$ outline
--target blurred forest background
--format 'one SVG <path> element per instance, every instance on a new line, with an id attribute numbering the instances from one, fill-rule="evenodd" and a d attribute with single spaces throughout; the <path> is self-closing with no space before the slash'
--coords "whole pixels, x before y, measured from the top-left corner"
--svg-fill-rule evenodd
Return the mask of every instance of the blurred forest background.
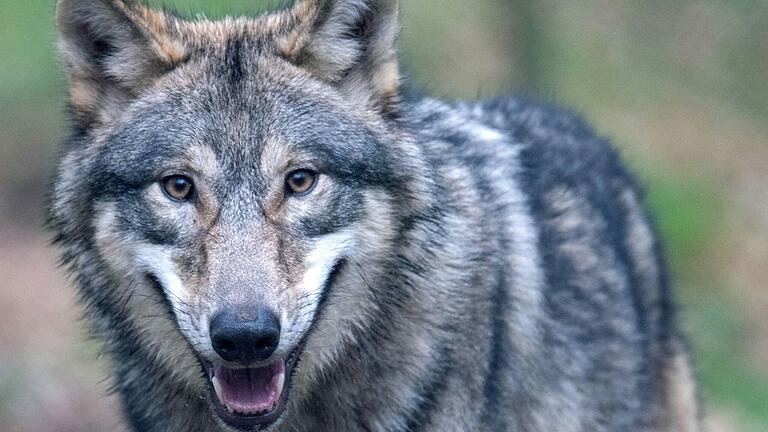
<path id="1" fill-rule="evenodd" d="M 613 139 L 648 188 L 648 199 L 667 242 L 684 320 L 693 347 L 710 432 L 768 432 L 768 78 L 768 0 L 403 0 L 403 61 L 413 86 L 437 97 L 468 98 L 491 96 L 504 91 L 571 106 L 585 115 L 601 134 Z M 0 0 L 0 291 L 0 432 L 64 431 L 108 431 L 120 429 L 115 398 L 107 395 L 106 365 L 97 344 L 83 338 L 73 291 L 62 271 L 56 268 L 56 253 L 46 246 L 50 235 L 43 230 L 45 193 L 60 140 L 67 128 L 64 113 L 65 83 L 54 53 L 54 0 Z M 170 0 L 150 2 L 173 7 L 186 16 L 252 14 L 278 5 L 270 0 Z"/>

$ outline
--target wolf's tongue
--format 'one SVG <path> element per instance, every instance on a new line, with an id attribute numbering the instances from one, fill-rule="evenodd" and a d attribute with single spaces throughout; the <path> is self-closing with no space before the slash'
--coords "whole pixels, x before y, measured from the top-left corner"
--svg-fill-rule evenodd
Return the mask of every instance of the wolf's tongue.
<path id="1" fill-rule="evenodd" d="M 238 369 L 230 369 L 218 366 L 214 370 L 213 384 L 217 395 L 220 401 L 229 411 L 244 414 L 262 414 L 272 411 L 279 401 L 283 388 L 285 376 L 285 367 L 283 362 L 279 361 L 273 365 L 262 368 Z"/>

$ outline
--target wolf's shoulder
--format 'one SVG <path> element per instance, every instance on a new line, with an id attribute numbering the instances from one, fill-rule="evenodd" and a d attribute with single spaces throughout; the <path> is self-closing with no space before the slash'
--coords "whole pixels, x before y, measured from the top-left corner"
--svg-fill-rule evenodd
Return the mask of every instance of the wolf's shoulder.
<path id="1" fill-rule="evenodd" d="M 488 141 L 489 137 L 498 137 L 496 145 L 511 145 L 519 149 L 519 163 L 523 169 L 522 174 L 533 188 L 550 188 L 556 185 L 579 188 L 598 189 L 605 192 L 604 185 L 620 183 L 626 187 L 636 189 L 635 183 L 625 167 L 617 149 L 609 140 L 598 135 L 583 117 L 571 110 L 561 106 L 512 97 L 501 97 L 482 101 L 461 101 L 448 103 L 433 99 L 422 99 L 411 105 L 409 122 L 423 136 L 435 137 L 452 142 L 454 146 L 467 149 L 481 145 L 478 141 Z"/>
<path id="2" fill-rule="evenodd" d="M 515 98 L 499 98 L 475 103 L 462 102 L 455 104 L 456 108 L 465 112 L 476 120 L 501 131 L 522 148 L 521 161 L 528 169 L 535 169 L 540 177 L 546 177 L 550 174 L 561 180 L 580 181 L 590 173 L 599 174 L 604 177 L 626 177 L 618 152 L 609 140 L 599 136 L 583 117 L 571 110 L 561 106 Z"/>

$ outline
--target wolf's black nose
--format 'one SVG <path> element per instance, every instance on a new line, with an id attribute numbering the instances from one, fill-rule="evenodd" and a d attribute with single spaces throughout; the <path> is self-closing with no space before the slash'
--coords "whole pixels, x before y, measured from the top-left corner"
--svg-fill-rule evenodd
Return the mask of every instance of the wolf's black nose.
<path id="1" fill-rule="evenodd" d="M 222 311 L 215 315 L 211 321 L 210 328 L 210 334 L 213 348 L 224 360 L 240 363 L 247 366 L 255 362 L 268 359 L 276 349 L 279 343 L 280 331 L 279 320 L 272 311 L 265 308 L 256 308 L 250 309 L 236 308 Z"/>

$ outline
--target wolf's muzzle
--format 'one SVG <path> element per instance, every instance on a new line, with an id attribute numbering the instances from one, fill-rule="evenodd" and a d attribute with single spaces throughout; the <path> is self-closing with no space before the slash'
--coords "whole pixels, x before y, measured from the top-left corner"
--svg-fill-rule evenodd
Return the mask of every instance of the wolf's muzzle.
<path id="1" fill-rule="evenodd" d="M 279 320 L 271 310 L 261 307 L 251 308 L 230 308 L 216 314 L 211 321 L 210 328 L 211 341 L 214 349 L 225 361 L 238 363 L 244 366 L 249 366 L 257 362 L 261 362 L 270 358 L 277 348 L 280 340 L 280 325 Z"/>

